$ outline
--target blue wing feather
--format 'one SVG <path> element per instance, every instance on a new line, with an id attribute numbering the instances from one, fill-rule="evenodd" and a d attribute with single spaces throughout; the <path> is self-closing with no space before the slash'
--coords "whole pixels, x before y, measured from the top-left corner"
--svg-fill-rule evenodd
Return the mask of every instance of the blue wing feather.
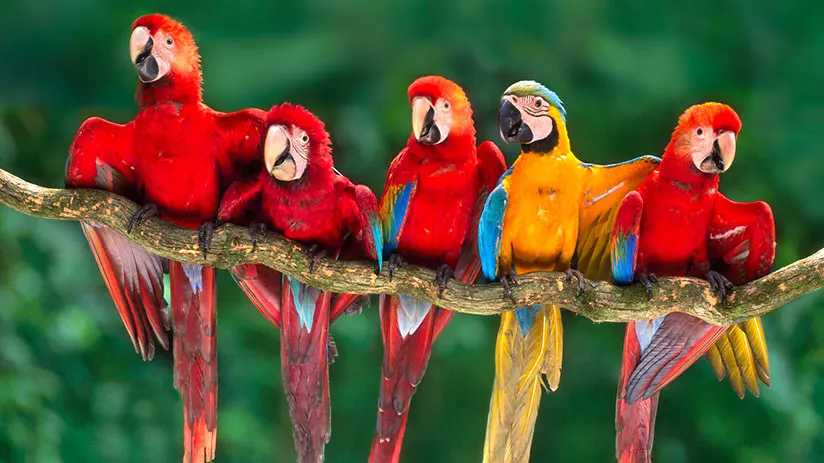
<path id="1" fill-rule="evenodd" d="M 489 280 L 495 280 L 498 275 L 498 260 L 501 246 L 503 222 L 508 202 L 508 193 L 504 181 L 512 172 L 512 167 L 502 175 L 495 188 L 487 199 L 480 220 L 478 230 L 478 244 L 483 274 Z"/>
<path id="2" fill-rule="evenodd" d="M 400 235 L 402 231 L 415 186 L 411 181 L 405 184 L 391 186 L 385 195 L 381 209 L 381 217 L 383 232 L 383 257 L 386 258 L 397 248 Z"/>
<path id="3" fill-rule="evenodd" d="M 619 208 L 612 234 L 610 239 L 612 272 L 613 280 L 618 284 L 633 284 L 638 251 L 638 246 L 640 231 L 640 225 L 643 208 L 643 199 L 637 191 L 632 191 L 625 196 Z"/>
<path id="4" fill-rule="evenodd" d="M 613 247 L 612 254 L 612 268 L 613 278 L 616 283 L 627 285 L 632 284 L 634 279 L 635 261 L 637 246 L 637 236 L 632 234 L 628 235 L 619 234 Z"/>

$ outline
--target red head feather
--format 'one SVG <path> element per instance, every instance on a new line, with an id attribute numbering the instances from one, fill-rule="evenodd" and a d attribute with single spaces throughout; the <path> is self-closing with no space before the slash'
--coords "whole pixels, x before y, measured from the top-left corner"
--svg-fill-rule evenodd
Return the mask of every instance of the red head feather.
<path id="1" fill-rule="evenodd" d="M 719 175 L 702 173 L 697 169 L 691 156 L 695 145 L 694 133 L 700 128 L 710 128 L 716 134 L 723 132 L 731 132 L 737 136 L 742 126 L 741 120 L 735 111 L 728 105 L 715 102 L 710 102 L 692 106 L 685 111 L 679 118 L 677 127 L 673 131 L 670 141 L 665 150 L 659 171 L 686 183 L 711 181 L 716 183 Z"/>
<path id="2" fill-rule="evenodd" d="M 333 167 L 333 162 L 330 136 L 326 130 L 323 122 L 312 113 L 303 107 L 289 103 L 273 106 L 267 114 L 267 127 L 273 125 L 296 126 L 305 131 L 310 138 L 310 153 L 308 161 L 309 166 L 315 168 L 309 170 L 326 171 Z"/>
<path id="3" fill-rule="evenodd" d="M 717 132 L 722 130 L 727 131 L 732 131 L 737 135 L 742 126 L 741 120 L 735 111 L 729 106 L 725 104 L 714 102 L 709 102 L 690 107 L 680 116 L 678 126 L 675 131 L 674 137 L 680 132 L 691 130 L 700 126 L 710 126 Z"/>
<path id="4" fill-rule="evenodd" d="M 427 76 L 416 79 L 408 88 L 408 94 L 410 102 L 416 97 L 422 96 L 430 98 L 434 104 L 438 98 L 443 98 L 451 103 L 453 114 L 453 123 L 451 129 L 451 133 L 455 135 L 469 135 L 474 137 L 475 133 L 472 108 L 464 91 L 458 84 L 440 76 Z"/>
<path id="5" fill-rule="evenodd" d="M 141 105 L 166 100 L 182 103 L 202 102 L 202 77 L 199 52 L 193 37 L 186 27 L 179 22 L 167 16 L 160 14 L 150 14 L 138 18 L 132 25 L 132 30 L 141 27 L 146 27 L 154 38 L 161 31 L 173 38 L 175 50 L 170 72 L 158 81 L 146 84 L 139 84 L 136 98 Z"/>

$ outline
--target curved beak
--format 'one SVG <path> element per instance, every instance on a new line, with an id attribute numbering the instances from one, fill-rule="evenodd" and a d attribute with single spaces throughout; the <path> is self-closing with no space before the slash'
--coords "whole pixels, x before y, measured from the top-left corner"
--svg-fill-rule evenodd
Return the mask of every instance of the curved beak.
<path id="1" fill-rule="evenodd" d="M 414 97 L 412 104 L 412 118 L 413 134 L 418 142 L 431 145 L 438 144 L 441 140 L 441 133 L 435 121 L 435 109 L 430 99 L 426 97 Z"/>
<path id="2" fill-rule="evenodd" d="M 711 174 L 719 174 L 728 170 L 734 161 L 736 146 L 736 138 L 734 133 L 730 131 L 721 131 L 713 141 L 709 152 L 701 161 L 698 167 L 701 171 Z"/>
<path id="3" fill-rule="evenodd" d="M 169 64 L 166 60 L 158 58 L 154 48 L 154 41 L 148 28 L 142 26 L 135 29 L 132 33 L 130 40 L 130 57 L 140 80 L 145 83 L 153 82 L 164 76 L 169 70 Z"/>
<path id="4" fill-rule="evenodd" d="M 284 177 L 289 177 L 286 164 L 292 157 L 290 151 L 290 141 L 288 135 L 282 126 L 272 126 L 268 129 L 264 147 L 264 158 L 266 169 L 271 175 L 280 180 Z M 294 162 L 292 162 L 292 169 L 293 171 Z"/>
<path id="5" fill-rule="evenodd" d="M 533 134 L 528 124 L 523 121 L 521 112 L 509 99 L 504 99 L 499 107 L 498 116 L 498 125 L 501 138 L 506 142 L 516 142 L 522 144 L 531 143 L 533 140 Z"/>
<path id="6" fill-rule="evenodd" d="M 301 178 L 306 170 L 308 163 L 307 159 L 299 153 L 293 153 L 290 137 L 284 126 L 277 125 L 272 126 L 268 129 L 264 146 L 264 160 L 267 171 L 271 176 L 280 181 L 289 182 L 297 180 Z"/>

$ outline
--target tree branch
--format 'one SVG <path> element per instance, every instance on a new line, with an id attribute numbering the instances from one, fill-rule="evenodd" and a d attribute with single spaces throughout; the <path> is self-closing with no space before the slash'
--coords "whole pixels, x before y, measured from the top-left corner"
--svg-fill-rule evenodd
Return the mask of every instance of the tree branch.
<path id="1" fill-rule="evenodd" d="M 645 320 L 676 311 L 687 313 L 714 324 L 727 325 L 769 312 L 794 299 L 824 287 L 824 249 L 758 280 L 737 288 L 729 298 L 725 307 L 721 305 L 706 282 L 691 278 L 662 278 L 654 291 L 654 298 L 648 301 L 645 290 L 637 285 L 627 288 L 618 287 L 604 282 L 589 282 L 582 297 L 576 297 L 577 284 L 561 273 L 536 273 L 520 276 L 519 285 L 513 288 L 514 303 L 505 297 L 497 283 L 468 285 L 451 280 L 441 299 L 432 283 L 434 271 L 408 265 L 396 271 L 393 281 L 374 273 L 375 264 L 322 259 L 311 274 L 308 270 L 310 260 L 302 247 L 291 241 L 271 233 L 259 241 L 256 252 L 252 251 L 251 239 L 246 229 L 232 225 L 221 226 L 215 232 L 209 254 L 205 259 L 197 244 L 197 231 L 183 229 L 160 219 L 150 219 L 129 237 L 137 244 L 160 256 L 184 262 L 204 264 L 222 268 L 244 263 L 263 264 L 323 290 L 363 294 L 407 294 L 466 314 L 492 315 L 519 307 L 536 304 L 554 304 L 598 322 L 623 322 Z M 65 220 L 88 220 L 106 225 L 125 235 L 128 222 L 139 207 L 132 201 L 104 191 L 48 189 L 34 185 L 0 169 L 0 202 L 22 213 L 41 218 Z"/>

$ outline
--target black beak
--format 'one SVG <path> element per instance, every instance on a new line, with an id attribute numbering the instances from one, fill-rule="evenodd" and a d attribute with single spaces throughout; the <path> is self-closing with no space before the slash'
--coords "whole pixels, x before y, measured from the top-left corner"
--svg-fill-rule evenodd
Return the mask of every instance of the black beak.
<path id="1" fill-rule="evenodd" d="M 499 131 L 502 138 L 507 142 L 515 142 L 523 144 L 532 142 L 533 135 L 529 126 L 523 122 L 520 110 L 508 100 L 504 100 L 499 107 L 498 118 Z"/>
<path id="2" fill-rule="evenodd" d="M 434 122 L 434 118 L 435 112 L 434 108 L 430 108 L 425 116 L 424 125 L 419 136 L 419 142 L 432 145 L 437 144 L 441 139 L 441 135 L 437 126 Z"/>
<path id="3" fill-rule="evenodd" d="M 713 147 L 711 153 L 711 159 L 713 163 L 719 171 L 724 172 L 724 161 L 721 155 L 721 152 L 718 140 L 716 139 L 713 144 Z"/>
<path id="4" fill-rule="evenodd" d="M 153 46 L 153 40 L 150 36 L 143 50 L 136 57 L 134 65 L 137 72 L 141 80 L 145 82 L 150 82 L 156 79 L 159 72 L 159 68 L 156 59 L 151 54 Z"/>

